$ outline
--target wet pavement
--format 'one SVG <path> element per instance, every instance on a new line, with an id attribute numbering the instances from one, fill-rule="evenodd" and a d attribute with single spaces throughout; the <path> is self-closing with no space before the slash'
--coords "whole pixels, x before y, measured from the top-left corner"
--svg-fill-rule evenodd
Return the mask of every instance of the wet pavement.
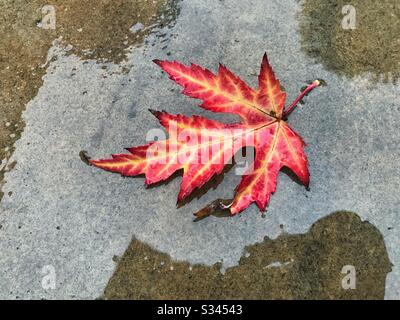
<path id="1" fill-rule="evenodd" d="M 2 169 L 5 173 L 0 218 L 0 277 L 2 298 L 86 298 L 136 298 L 177 297 L 191 297 L 204 280 L 197 274 L 213 273 L 221 285 L 220 297 L 232 297 L 232 290 L 238 287 L 258 298 L 400 298 L 400 260 L 398 226 L 399 195 L 395 192 L 400 187 L 398 139 L 400 103 L 397 84 L 398 60 L 396 46 L 367 67 L 360 57 L 374 54 L 366 49 L 345 47 L 349 40 L 335 42 L 322 32 L 320 38 L 310 35 L 309 23 L 320 24 L 319 9 L 340 10 L 325 28 L 341 24 L 341 0 L 333 7 L 322 1 L 310 8 L 310 2 L 253 0 L 244 2 L 186 0 L 150 8 L 160 23 L 153 26 L 150 19 L 124 16 L 110 28 L 119 35 L 117 44 L 105 41 L 97 35 L 89 39 L 72 32 L 50 45 L 60 34 L 54 34 L 40 47 L 37 63 L 47 63 L 41 72 L 43 79 L 34 78 L 38 89 L 23 95 L 16 116 L 11 102 L 6 119 L 1 118 L 4 149 Z M 80 160 L 79 152 L 86 149 L 91 156 L 99 158 L 145 142 L 146 132 L 159 126 L 147 109 L 164 109 L 171 113 L 197 114 L 228 122 L 234 117 L 213 114 L 197 107 L 198 102 L 178 94 L 180 90 L 151 61 L 156 58 L 194 62 L 215 70 L 219 61 L 254 86 L 260 61 L 265 50 L 289 97 L 294 98 L 308 79 L 323 78 L 329 85 L 313 92 L 291 116 L 290 124 L 306 139 L 312 182 L 309 192 L 282 172 L 279 177 L 277 192 L 272 198 L 266 216 L 262 217 L 254 205 L 235 217 L 210 217 L 194 224 L 192 214 L 215 198 L 229 198 L 240 178 L 231 169 L 217 188 L 177 209 L 175 205 L 180 181 L 179 176 L 164 185 L 146 190 L 142 178 L 125 178 L 89 167 Z M 374 24 L 361 24 L 377 12 L 398 14 L 398 6 L 391 1 L 382 1 L 379 6 L 361 10 L 355 42 L 375 43 L 374 39 L 361 38 Z M 359 271 L 360 285 L 353 294 L 339 290 L 343 262 Z M 136 251 L 160 263 L 165 260 L 170 265 L 161 270 L 139 264 Z M 384 18 L 388 25 L 383 43 L 398 43 L 398 26 Z M 15 123 L 27 103 L 19 133 L 11 137 L 9 118 L 15 116 Z M 54 290 L 42 285 L 49 269 L 54 271 L 56 281 Z M 290 266 L 283 263 L 290 260 L 295 267 L 280 284 L 278 275 Z M 196 274 L 190 289 L 184 290 L 190 266 Z M 306 259 L 294 249 L 299 247 L 316 252 Z M 338 40 L 348 37 L 348 30 L 333 29 Z M 103 31 L 104 24 L 97 23 L 86 36 Z M 282 264 L 257 272 L 253 270 L 275 262 L 277 258 Z M 334 215 L 324 218 L 337 210 L 349 210 L 357 214 Z M 206 297 L 213 287 L 207 284 L 197 297 Z M 250 252 L 251 266 L 243 267 L 245 252 Z M 265 283 L 253 291 L 252 283 L 265 277 Z M 332 54 L 326 47 L 333 47 L 339 62 L 332 63 Z M 161 285 L 172 278 L 178 288 Z M 130 33 L 144 32 L 135 43 Z M 165 279 L 153 288 L 148 286 L 155 279 Z M 4 101 L 16 101 L 12 90 Z M 129 35 L 126 44 L 120 45 L 125 33 Z M 265 294 L 266 288 L 275 288 L 274 294 Z M 85 50 L 110 46 L 110 50 Z M 17 69 L 27 61 L 11 64 Z M 328 241 L 330 233 L 335 241 Z"/>
<path id="2" fill-rule="evenodd" d="M 186 262 L 173 262 L 168 255 L 159 253 L 150 247 L 134 239 L 122 257 L 114 259 L 118 265 L 104 292 L 103 299 L 380 299 L 384 298 L 386 274 L 392 269 L 382 237 L 377 229 L 367 222 L 362 222 L 356 214 L 348 212 L 337 212 L 317 221 L 306 234 L 290 235 L 283 233 L 275 240 L 266 239 L 261 243 L 246 247 L 238 265 L 227 269 L 222 275 L 220 271 L 221 263 L 212 266 L 192 265 Z M 356 289 L 343 290 L 341 284 L 346 272 L 341 272 L 350 262 L 357 271 Z"/>

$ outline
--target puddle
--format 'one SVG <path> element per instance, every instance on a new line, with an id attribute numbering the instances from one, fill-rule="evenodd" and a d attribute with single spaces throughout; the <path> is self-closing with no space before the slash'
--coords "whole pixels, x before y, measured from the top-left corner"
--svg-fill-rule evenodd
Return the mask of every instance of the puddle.
<path id="1" fill-rule="evenodd" d="M 358 215 L 350 212 L 336 212 L 317 221 L 306 234 L 290 235 L 284 233 L 275 240 L 265 239 L 264 242 L 247 247 L 237 267 L 228 268 L 221 273 L 221 264 L 216 264 L 212 267 L 172 261 L 167 254 L 161 253 L 134 239 L 129 246 L 122 258 L 114 257 L 118 265 L 105 290 L 103 298 L 108 299 L 384 299 L 386 274 L 392 270 L 382 235 L 370 222 L 362 222 Z M 355 266 L 355 289 L 343 289 L 342 282 L 346 274 L 341 274 L 342 268 L 347 265 Z"/>
<path id="2" fill-rule="evenodd" d="M 108 61 L 118 63 L 126 57 L 126 50 L 129 46 L 142 44 L 146 36 L 151 32 L 167 26 L 171 28 L 180 11 L 179 0 L 148 1 L 144 0 L 113 1 L 99 0 L 95 2 L 88 0 L 52 0 L 51 5 L 55 7 L 56 29 L 44 29 L 37 26 L 42 20 L 41 8 L 49 3 L 43 0 L 23 1 L 0 1 L 0 83 L 1 87 L 0 98 L 1 111 L 0 118 L 0 188 L 1 187 L 4 173 L 10 169 L 7 162 L 14 150 L 14 144 L 20 137 L 25 125 L 21 117 L 22 112 L 29 101 L 35 97 L 42 84 L 42 78 L 46 71 L 45 63 L 48 51 L 54 40 L 62 37 L 64 44 L 73 45 L 71 52 L 84 59 L 94 59 L 104 62 Z M 131 28 L 136 25 L 142 26 L 139 30 Z M 166 37 L 161 32 L 159 37 Z M 0 201 L 3 196 L 0 190 Z"/>
<path id="3" fill-rule="evenodd" d="M 167 26 L 171 28 L 180 12 L 179 1 L 175 0 L 164 0 L 158 1 L 138 0 L 124 1 L 120 0 L 114 1 L 97 1 L 94 7 L 92 1 L 73 0 L 75 1 L 54 1 L 57 11 L 61 13 L 58 20 L 59 28 L 58 34 L 63 36 L 63 40 L 67 43 L 73 46 L 72 52 L 84 58 L 88 58 L 118 63 L 126 57 L 126 53 L 125 49 L 132 45 L 139 45 L 143 43 L 145 37 L 153 30 Z"/>
<path id="4" fill-rule="evenodd" d="M 373 82 L 394 83 L 398 80 L 400 73 L 400 2 L 396 0 L 385 0 L 381 1 L 369 0 L 354 0 L 350 2 L 346 0 L 305 0 L 302 4 L 302 10 L 299 16 L 303 50 L 318 63 L 322 63 L 327 69 L 346 76 L 351 77 L 371 73 Z M 344 29 L 353 26 L 348 19 L 350 11 L 342 12 L 342 8 L 349 4 L 353 6 L 355 11 L 355 29 Z M 345 20 L 343 29 L 342 25 L 343 19 Z"/>

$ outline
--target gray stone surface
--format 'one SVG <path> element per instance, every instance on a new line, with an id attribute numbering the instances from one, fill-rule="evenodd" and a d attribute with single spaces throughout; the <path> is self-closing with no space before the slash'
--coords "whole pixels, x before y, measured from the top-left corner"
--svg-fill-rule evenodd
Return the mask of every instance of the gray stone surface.
<path id="1" fill-rule="evenodd" d="M 345 79 L 325 70 L 302 53 L 296 16 L 300 6 L 297 1 L 260 0 L 238 1 L 191 0 L 182 2 L 182 11 L 167 43 L 170 57 L 153 34 L 149 40 L 156 45 L 133 49 L 128 60 L 129 74 L 121 73 L 121 66 L 111 65 L 105 71 L 95 62 L 84 63 L 78 58 L 54 47 L 53 54 L 59 59 L 51 64 L 38 95 L 30 102 L 24 115 L 26 127 L 14 153 L 15 169 L 6 175 L 5 194 L 1 204 L 0 257 L 0 298 L 94 298 L 100 295 L 114 269 L 113 255 L 122 255 L 133 236 L 170 255 L 175 259 L 198 263 L 212 264 L 222 260 L 225 267 L 237 264 L 245 246 L 262 241 L 265 235 L 274 238 L 281 232 L 279 225 L 283 224 L 286 232 L 293 233 L 305 232 L 313 222 L 333 211 L 341 209 L 352 210 L 379 228 L 383 235 L 394 267 L 387 279 L 386 298 L 400 298 L 400 239 L 397 229 L 399 222 L 399 108 L 398 85 L 372 85 L 365 78 Z M 199 114 L 225 121 L 232 120 L 229 116 L 211 114 L 197 107 L 197 101 L 180 95 L 180 88 L 166 78 L 150 60 L 171 58 L 187 62 L 194 62 L 215 70 L 218 62 L 222 62 L 254 86 L 263 51 L 268 52 L 271 63 L 286 89 L 290 100 L 294 99 L 306 79 L 324 78 L 330 86 L 312 92 L 306 104 L 292 114 L 290 122 L 307 142 L 312 182 L 310 193 L 282 173 L 279 177 L 277 193 L 272 197 L 266 217 L 262 218 L 254 205 L 235 218 L 209 218 L 193 224 L 191 213 L 217 197 L 230 197 L 240 178 L 231 171 L 217 189 L 177 210 L 175 205 L 180 179 L 147 191 L 141 178 L 125 178 L 84 165 L 77 154 L 84 148 L 94 157 L 104 157 L 145 141 L 145 132 L 159 126 L 147 109 L 165 109 L 172 113 Z M 43 290 L 41 269 L 47 265 L 53 265 L 57 281 L 55 290 Z"/>

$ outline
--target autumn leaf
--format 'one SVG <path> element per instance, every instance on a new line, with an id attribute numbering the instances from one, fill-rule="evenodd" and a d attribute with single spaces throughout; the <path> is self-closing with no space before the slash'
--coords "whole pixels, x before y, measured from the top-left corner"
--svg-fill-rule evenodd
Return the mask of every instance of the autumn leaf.
<path id="1" fill-rule="evenodd" d="M 225 165 L 230 162 L 235 154 L 244 147 L 253 147 L 255 151 L 254 161 L 244 174 L 236 189 L 233 200 L 228 204 L 222 201 L 215 202 L 199 215 L 206 215 L 216 207 L 229 210 L 232 215 L 237 214 L 255 202 L 261 211 L 265 210 L 271 195 L 276 189 L 278 173 L 284 167 L 291 169 L 305 186 L 309 186 L 309 174 L 307 157 L 304 151 L 305 144 L 302 139 L 285 121 L 287 117 L 304 96 L 321 83 L 317 80 L 310 84 L 288 108 L 284 111 L 286 96 L 267 59 L 264 54 L 258 79 L 258 88 L 254 90 L 224 66 L 220 65 L 217 75 L 195 64 L 187 66 L 175 61 L 153 61 L 158 65 L 176 82 L 184 88 L 183 94 L 203 101 L 200 107 L 215 112 L 236 114 L 241 118 L 241 122 L 226 124 L 199 116 L 172 115 L 165 112 L 151 111 L 168 133 L 168 140 L 154 141 L 144 145 L 127 149 L 129 153 L 112 155 L 112 159 L 90 160 L 91 164 L 108 171 L 117 172 L 125 176 L 145 175 L 145 184 L 149 185 L 165 180 L 178 170 L 183 169 L 183 176 L 178 197 L 178 202 L 187 197 L 194 189 L 203 186 L 213 175 L 221 173 Z"/>

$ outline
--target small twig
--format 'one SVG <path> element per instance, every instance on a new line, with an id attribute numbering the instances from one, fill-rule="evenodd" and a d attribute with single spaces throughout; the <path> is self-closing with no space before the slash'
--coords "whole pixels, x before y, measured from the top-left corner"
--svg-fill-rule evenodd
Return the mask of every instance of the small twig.
<path id="1" fill-rule="evenodd" d="M 230 208 L 233 202 L 233 199 L 216 199 L 205 207 L 194 214 L 195 218 L 194 222 L 200 221 L 201 220 L 211 215 L 218 217 L 226 217 L 231 216 L 229 208 Z"/>
<path id="2" fill-rule="evenodd" d="M 83 150 L 79 152 L 80 159 L 87 165 L 91 166 L 92 164 L 90 162 L 91 159 L 87 152 L 88 151 Z"/>

